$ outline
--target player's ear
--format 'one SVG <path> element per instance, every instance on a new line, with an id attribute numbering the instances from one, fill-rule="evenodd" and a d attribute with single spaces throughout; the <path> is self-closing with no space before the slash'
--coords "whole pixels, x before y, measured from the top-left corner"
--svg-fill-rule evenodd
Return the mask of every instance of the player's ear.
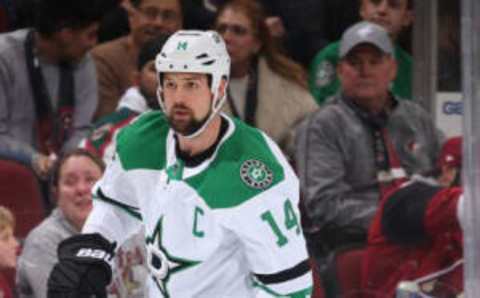
<path id="1" fill-rule="evenodd" d="M 218 93 L 220 99 L 221 98 L 225 95 L 226 91 L 227 81 L 228 83 L 227 78 L 225 78 L 225 77 L 221 79 L 218 89 Z"/>

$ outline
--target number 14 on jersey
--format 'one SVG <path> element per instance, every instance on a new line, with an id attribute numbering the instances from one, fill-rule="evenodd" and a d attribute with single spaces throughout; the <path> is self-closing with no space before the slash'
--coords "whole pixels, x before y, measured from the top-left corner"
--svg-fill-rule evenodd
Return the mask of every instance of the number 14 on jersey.
<path id="1" fill-rule="evenodd" d="M 275 235 L 277 239 L 276 244 L 281 247 L 288 243 L 288 239 L 282 230 L 287 230 L 295 229 L 296 235 L 300 234 L 301 231 L 299 223 L 297 214 L 296 214 L 291 202 L 288 198 L 284 203 L 283 207 L 284 211 L 283 218 L 284 227 L 280 227 L 277 222 L 278 218 L 274 217 L 274 216 L 270 210 L 265 212 L 261 214 L 261 219 L 267 223 L 270 227 L 272 231 Z"/>

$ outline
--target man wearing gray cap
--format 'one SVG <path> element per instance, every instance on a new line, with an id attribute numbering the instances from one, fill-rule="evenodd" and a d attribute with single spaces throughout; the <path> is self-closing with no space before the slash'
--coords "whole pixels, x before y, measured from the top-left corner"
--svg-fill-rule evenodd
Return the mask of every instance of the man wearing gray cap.
<path id="1" fill-rule="evenodd" d="M 359 4 L 359 14 L 363 20 L 375 23 L 383 27 L 388 32 L 391 39 L 394 43 L 399 38 L 400 34 L 410 26 L 413 20 L 414 0 L 357 0 Z M 322 104 L 337 93 L 340 85 L 335 69 L 339 59 L 339 42 L 337 41 L 330 44 L 317 53 L 310 65 L 309 74 L 309 88 L 317 103 Z M 412 93 L 411 83 L 412 75 L 412 59 L 410 55 L 397 44 L 394 47 L 394 57 L 398 65 L 397 76 L 390 86 L 393 94 L 397 95 L 401 99 L 411 99 Z"/>
<path id="2" fill-rule="evenodd" d="M 305 230 L 311 251 L 317 259 L 321 271 L 326 267 L 321 264 L 328 264 L 327 259 L 337 250 L 353 244 L 364 244 L 367 230 L 377 207 L 381 195 L 398 183 L 416 173 L 426 173 L 432 170 L 441 145 L 442 137 L 427 113 L 418 105 L 411 101 L 401 101 L 388 90 L 396 75 L 398 65 L 393 57 L 393 47 L 387 32 L 380 26 L 367 22 L 360 22 L 347 29 L 343 35 L 340 44 L 340 60 L 336 69 L 340 80 L 340 92 L 320 110 L 315 113 L 299 128 L 297 142 L 297 163 L 304 195 L 304 206 L 309 223 Z"/>

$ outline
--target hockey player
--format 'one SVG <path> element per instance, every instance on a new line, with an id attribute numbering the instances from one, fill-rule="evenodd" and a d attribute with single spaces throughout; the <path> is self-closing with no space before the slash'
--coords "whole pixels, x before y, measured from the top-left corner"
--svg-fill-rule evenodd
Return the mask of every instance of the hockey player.
<path id="1" fill-rule="evenodd" d="M 93 294 L 102 295 L 111 275 L 110 260 L 116 246 L 144 224 L 149 266 L 152 277 L 149 281 L 149 297 L 297 297 L 309 297 L 312 289 L 312 280 L 298 211 L 299 187 L 297 178 L 278 147 L 262 132 L 219 113 L 223 102 L 229 74 L 230 60 L 221 36 L 212 31 L 179 31 L 169 39 L 155 61 L 160 83 L 158 92 L 159 102 L 164 114 L 158 111 L 146 113 L 119 134 L 115 158 L 94 190 L 94 209 L 85 226 L 82 235 L 66 239 L 58 248 L 59 262 L 51 273 L 49 281 L 49 297 L 71 297 L 75 292 L 82 297 Z"/>

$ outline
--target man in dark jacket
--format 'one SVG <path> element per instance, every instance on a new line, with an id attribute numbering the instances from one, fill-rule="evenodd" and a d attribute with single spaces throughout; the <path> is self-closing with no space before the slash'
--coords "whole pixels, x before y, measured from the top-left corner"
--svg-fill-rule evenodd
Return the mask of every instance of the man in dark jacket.
<path id="1" fill-rule="evenodd" d="M 298 132 L 297 147 L 297 163 L 303 191 L 306 216 L 311 224 L 305 228 L 311 251 L 320 264 L 328 264 L 328 257 L 339 248 L 355 244 L 365 244 L 367 230 L 376 211 L 382 194 L 395 184 L 397 179 L 406 178 L 416 173 L 427 173 L 434 169 L 442 138 L 428 114 L 417 104 L 412 101 L 400 101 L 388 89 L 396 74 L 397 64 L 393 56 L 393 47 L 387 32 L 380 26 L 367 22 L 360 22 L 349 28 L 343 35 L 340 46 L 340 62 L 337 68 L 341 84 L 341 92 L 337 97 L 311 116 Z"/>

